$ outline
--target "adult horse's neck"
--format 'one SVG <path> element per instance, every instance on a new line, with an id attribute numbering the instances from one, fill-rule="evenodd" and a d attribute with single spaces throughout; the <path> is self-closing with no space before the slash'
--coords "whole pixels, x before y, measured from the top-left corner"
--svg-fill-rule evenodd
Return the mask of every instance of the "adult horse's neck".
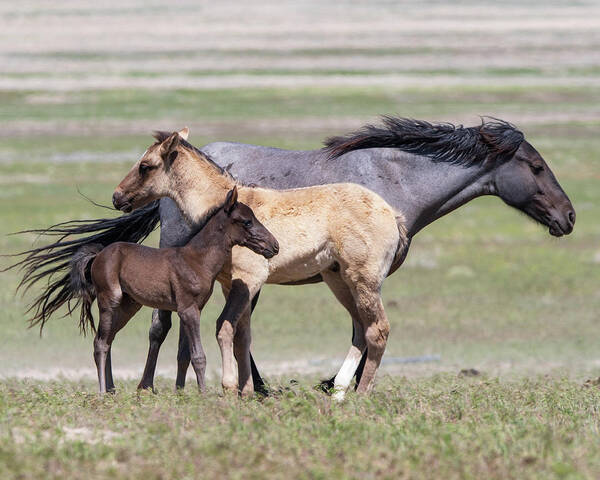
<path id="1" fill-rule="evenodd" d="M 405 162 L 413 168 L 413 176 L 406 176 L 400 180 L 407 188 L 412 199 L 411 216 L 409 230 L 412 236 L 431 223 L 476 198 L 480 196 L 490 194 L 491 176 L 490 169 L 479 164 L 468 166 L 433 161 L 424 157 L 414 158 Z"/>
<path id="2" fill-rule="evenodd" d="M 329 162 L 321 172 L 333 171 L 335 176 L 329 175 L 327 181 L 341 181 L 339 172 L 347 178 L 343 180 L 359 183 L 377 192 L 391 205 L 405 215 L 409 238 L 432 222 L 479 196 L 491 193 L 491 169 L 484 167 L 483 162 L 477 162 L 469 166 L 435 160 L 394 149 L 371 149 L 352 152 L 335 159 L 322 158 L 323 166 Z"/>

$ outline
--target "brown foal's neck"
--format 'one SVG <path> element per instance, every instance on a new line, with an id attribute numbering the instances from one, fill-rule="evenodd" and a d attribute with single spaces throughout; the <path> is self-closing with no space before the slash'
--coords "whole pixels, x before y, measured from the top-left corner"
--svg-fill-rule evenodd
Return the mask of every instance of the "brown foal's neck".
<path id="1" fill-rule="evenodd" d="M 212 214 L 201 228 L 190 240 L 183 248 L 206 255 L 210 255 L 212 262 L 222 266 L 229 257 L 234 244 L 229 233 L 228 228 L 231 224 L 222 209 L 218 209 L 216 213 Z"/>
<path id="2" fill-rule="evenodd" d="M 193 246 L 212 245 L 221 245 L 227 248 L 231 248 L 233 245 L 228 233 L 228 229 L 227 218 L 221 209 L 213 214 L 209 214 L 209 217 L 203 221 L 204 225 L 198 226 L 199 230 L 190 240 L 188 244 Z"/>

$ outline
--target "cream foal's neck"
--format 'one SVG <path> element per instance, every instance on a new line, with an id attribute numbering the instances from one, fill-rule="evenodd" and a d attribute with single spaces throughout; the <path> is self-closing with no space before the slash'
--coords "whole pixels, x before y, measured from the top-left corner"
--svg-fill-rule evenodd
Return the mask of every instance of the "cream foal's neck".
<path id="1" fill-rule="evenodd" d="M 234 187 L 235 182 L 232 178 L 217 171 L 215 167 L 195 164 L 195 168 L 183 172 L 179 172 L 173 182 L 175 188 L 170 189 L 170 197 L 177 205 L 188 222 L 193 225 L 199 224 L 205 219 L 207 214 L 223 204 L 229 191 Z"/>

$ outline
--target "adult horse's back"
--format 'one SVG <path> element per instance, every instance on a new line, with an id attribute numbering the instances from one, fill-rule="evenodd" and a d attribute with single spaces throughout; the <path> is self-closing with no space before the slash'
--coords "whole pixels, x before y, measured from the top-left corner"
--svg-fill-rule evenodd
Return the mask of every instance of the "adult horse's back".
<path id="1" fill-rule="evenodd" d="M 309 151 L 294 151 L 228 142 L 215 142 L 201 148 L 237 178 L 260 185 L 276 184 L 279 189 L 338 182 L 342 179 L 363 185 L 380 194 L 390 205 L 407 212 L 407 226 L 411 237 L 429 224 L 472 199 L 484 195 L 495 195 L 549 228 L 551 234 L 556 236 L 571 233 L 576 217 L 572 204 L 541 155 L 524 137 L 523 133 L 509 123 L 497 120 L 485 122 L 478 126 L 467 128 L 450 124 L 432 124 L 423 121 L 385 117 L 383 128 L 369 125 L 349 135 L 329 138 L 324 149 Z"/>
<path id="2" fill-rule="evenodd" d="M 405 213 L 409 244 L 413 236 L 430 223 L 479 196 L 494 195 L 547 227 L 551 235 L 560 236 L 572 232 L 575 219 L 573 206 L 545 161 L 519 130 L 509 123 L 497 120 L 482 122 L 479 126 L 467 127 L 398 118 L 385 118 L 383 126 L 369 126 L 345 136 L 328 139 L 325 149 L 309 151 L 294 151 L 226 142 L 213 143 L 202 148 L 214 161 L 244 183 L 273 188 L 289 188 L 341 182 L 358 183 L 378 193 L 393 207 Z M 61 226 L 59 231 L 73 233 L 95 233 L 94 237 L 85 237 L 77 241 L 76 247 L 89 242 L 110 242 L 124 227 L 130 236 L 139 239 L 141 230 L 155 224 L 160 216 L 162 247 L 184 244 L 191 232 L 172 201 L 161 199 L 160 210 L 151 205 L 147 210 L 111 221 Z M 140 387 L 151 387 L 159 348 L 171 325 L 169 311 L 153 315 L 148 360 Z M 21 264 L 34 273 L 52 259 L 60 261 L 69 256 L 73 244 L 60 243 L 34 250 Z M 183 387 L 189 356 L 185 336 L 180 334 L 177 384 Z M 38 306 L 51 305 L 55 290 L 46 289 L 37 301 Z M 35 312 L 34 321 L 44 322 L 52 311 L 41 308 Z M 60 265 L 28 279 L 32 282 L 62 270 Z M 401 265 L 408 250 L 407 244 L 404 255 L 400 255 L 392 271 Z M 261 381 L 255 370 L 255 386 L 260 387 Z M 310 282 L 320 281 L 319 276 L 304 280 Z M 60 293 L 60 279 L 54 283 Z"/>

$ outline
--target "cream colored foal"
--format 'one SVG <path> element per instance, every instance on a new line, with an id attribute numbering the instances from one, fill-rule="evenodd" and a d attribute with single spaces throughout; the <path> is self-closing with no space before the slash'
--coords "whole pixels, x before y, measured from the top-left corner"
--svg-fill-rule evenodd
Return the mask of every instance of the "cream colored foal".
<path id="1" fill-rule="evenodd" d="M 353 343 L 334 383 L 336 399 L 343 398 L 360 360 L 363 350 L 368 347 L 366 364 L 357 392 L 370 391 L 387 342 L 389 326 L 380 295 L 381 286 L 388 273 L 396 254 L 406 241 L 403 215 L 392 208 L 378 195 L 356 184 L 333 184 L 289 190 L 272 190 L 238 185 L 239 200 L 248 205 L 279 242 L 279 254 L 269 260 L 242 248 L 233 248 L 231 261 L 217 277 L 227 297 L 227 304 L 217 323 L 217 339 L 221 350 L 223 366 L 222 384 L 225 389 L 240 390 L 243 396 L 253 392 L 250 364 L 250 301 L 265 283 L 279 284 L 300 281 L 320 274 L 338 299 L 351 315 L 355 330 Z M 117 187 L 113 199 L 116 207 L 128 212 L 166 195 L 173 199 L 190 223 L 198 224 L 223 201 L 236 182 L 233 178 L 185 140 L 188 134 L 185 130 L 171 134 L 157 133 L 157 142 L 150 147 Z"/>

